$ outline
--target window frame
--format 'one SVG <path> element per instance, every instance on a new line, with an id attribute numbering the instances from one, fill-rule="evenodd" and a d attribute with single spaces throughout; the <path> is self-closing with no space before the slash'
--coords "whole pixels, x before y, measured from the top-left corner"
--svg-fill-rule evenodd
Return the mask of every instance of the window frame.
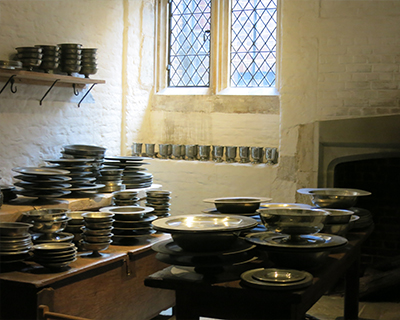
<path id="1" fill-rule="evenodd" d="M 254 95 L 278 96 L 280 63 L 279 55 L 280 49 L 280 0 L 277 0 L 277 24 L 276 39 L 277 43 L 276 48 L 276 72 L 275 87 L 230 87 L 230 61 L 231 31 L 231 1 L 221 0 L 211 0 L 211 29 L 210 52 L 210 87 L 188 87 L 184 88 L 180 87 L 168 87 L 167 75 L 169 30 L 168 15 L 168 4 L 169 0 L 157 0 L 155 10 L 155 57 L 154 80 L 154 90 L 156 94 L 169 95 Z"/>

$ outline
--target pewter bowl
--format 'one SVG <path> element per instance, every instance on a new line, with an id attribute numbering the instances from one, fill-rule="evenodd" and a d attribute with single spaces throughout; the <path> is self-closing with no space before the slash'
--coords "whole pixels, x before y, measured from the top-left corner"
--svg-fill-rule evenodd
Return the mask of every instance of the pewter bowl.
<path id="1" fill-rule="evenodd" d="M 348 224 L 351 218 L 354 213 L 353 211 L 341 209 L 335 209 L 325 208 L 323 209 L 331 214 L 327 217 L 326 224 Z"/>
<path id="2" fill-rule="evenodd" d="M 274 231 L 280 233 L 288 234 L 292 236 L 311 234 L 321 231 L 329 214 L 330 213 L 321 209 L 293 208 L 264 208 L 256 210 L 260 215 L 260 217 L 262 222 L 269 231 Z"/>
<path id="3" fill-rule="evenodd" d="M 86 224 L 88 222 L 90 223 L 94 223 L 111 222 L 114 215 L 113 213 L 105 212 L 87 212 L 81 215 L 84 219 Z"/>
<path id="4" fill-rule="evenodd" d="M 28 232 L 29 228 L 33 227 L 33 225 L 28 223 L 18 222 L 0 222 L 0 236 L 22 236 L 28 234 Z"/>
<path id="5" fill-rule="evenodd" d="M 59 208 L 55 208 L 51 209 L 37 209 L 28 211 L 23 213 L 25 217 L 24 219 L 31 221 L 52 221 L 61 219 L 67 217 L 67 213 L 69 212 L 69 209 Z"/>
<path id="6" fill-rule="evenodd" d="M 303 194 L 311 196 L 311 202 L 316 206 L 322 208 L 345 209 L 349 208 L 355 205 L 359 196 L 367 196 L 371 194 L 370 192 L 356 189 L 336 188 L 306 188 L 297 190 L 297 192 Z"/>
<path id="7" fill-rule="evenodd" d="M 113 192 L 113 195 L 115 199 L 120 200 L 130 200 L 138 196 L 138 191 L 132 190 L 120 190 L 122 191 L 117 191 Z"/>
<path id="8" fill-rule="evenodd" d="M 66 227 L 70 218 L 66 217 L 68 218 L 49 221 L 44 221 L 36 220 L 32 222 L 33 226 L 32 225 L 32 230 L 35 232 L 41 233 L 50 234 L 63 231 Z"/>
<path id="9" fill-rule="evenodd" d="M 272 198 L 258 197 L 225 197 L 223 198 L 219 198 L 205 199 L 202 201 L 209 203 L 213 203 L 218 211 L 222 213 L 238 213 L 236 214 L 245 213 L 254 213 L 260 206 L 261 202 L 270 202 Z"/>
<path id="10" fill-rule="evenodd" d="M 115 216 L 114 216 L 116 220 L 139 220 L 141 219 L 147 214 L 154 211 L 154 208 L 149 207 L 133 206 L 111 206 L 113 207 L 109 207 L 101 208 L 100 211 L 103 212 L 109 212 L 115 214 Z"/>

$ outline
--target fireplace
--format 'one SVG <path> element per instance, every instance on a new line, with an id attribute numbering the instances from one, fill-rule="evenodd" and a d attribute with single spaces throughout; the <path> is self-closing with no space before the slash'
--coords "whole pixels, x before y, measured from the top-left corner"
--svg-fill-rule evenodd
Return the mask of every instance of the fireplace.
<path id="1" fill-rule="evenodd" d="M 317 126 L 319 163 L 318 168 L 318 187 L 336 187 L 362 189 L 371 192 L 372 196 L 360 197 L 357 202 L 356 207 L 369 210 L 373 216 L 374 230 L 367 242 L 362 247 L 362 262 L 366 264 L 373 264 L 387 257 L 400 256 L 400 115 L 378 117 L 325 121 L 319 122 Z"/>

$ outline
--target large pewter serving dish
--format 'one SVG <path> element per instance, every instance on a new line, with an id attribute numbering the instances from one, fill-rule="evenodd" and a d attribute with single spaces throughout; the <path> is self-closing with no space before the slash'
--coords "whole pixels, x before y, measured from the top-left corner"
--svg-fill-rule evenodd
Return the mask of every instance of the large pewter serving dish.
<path id="1" fill-rule="evenodd" d="M 254 219 L 249 217 L 233 215 L 228 215 L 198 214 L 191 215 L 186 215 L 174 216 L 158 219 L 152 222 L 155 229 L 170 233 L 202 233 L 225 232 L 234 232 L 252 228 L 257 225 L 257 221 Z"/>
<path id="2" fill-rule="evenodd" d="M 367 191 L 355 189 L 337 188 L 303 188 L 296 191 L 301 194 L 308 195 L 311 197 L 311 202 L 316 206 L 322 208 L 347 209 L 355 205 L 359 196 L 367 196 L 372 194 Z"/>
<path id="3" fill-rule="evenodd" d="M 196 215 L 187 215 L 167 217 L 158 219 L 152 222 L 153 228 L 159 231 L 171 233 L 175 243 L 184 250 L 190 252 L 212 252 L 226 250 L 232 247 L 238 239 L 238 232 L 244 230 L 250 229 L 257 226 L 257 221 L 249 217 L 233 215 L 194 214 Z"/>
<path id="4" fill-rule="evenodd" d="M 223 198 L 216 198 L 204 199 L 203 201 L 207 203 L 213 203 L 218 211 L 222 213 L 233 213 L 237 214 L 244 213 L 254 213 L 260 206 L 261 202 L 270 202 L 272 198 L 258 197 L 225 197 Z"/>
<path id="5" fill-rule="evenodd" d="M 139 220 L 141 219 L 147 214 L 154 211 L 154 208 L 149 207 L 133 206 L 112 206 L 110 207 L 105 207 L 100 209 L 99 211 L 102 212 L 106 212 L 113 213 L 116 220 Z"/>

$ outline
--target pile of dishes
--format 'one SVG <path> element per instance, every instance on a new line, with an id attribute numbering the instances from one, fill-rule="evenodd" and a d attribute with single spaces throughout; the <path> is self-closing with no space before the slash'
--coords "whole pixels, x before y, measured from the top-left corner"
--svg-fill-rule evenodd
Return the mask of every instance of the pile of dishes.
<path id="1" fill-rule="evenodd" d="M 55 70 L 58 68 L 59 64 L 59 47 L 56 45 L 35 45 L 35 47 L 40 48 L 42 51 L 42 61 L 39 67 L 41 69 L 45 71 L 43 72 L 49 73 L 47 72 Z"/>
<path id="2" fill-rule="evenodd" d="M 100 175 L 99 171 L 103 166 L 106 148 L 100 146 L 86 145 L 66 145 L 61 153 L 63 154 L 63 158 L 69 158 L 67 159 L 76 158 L 80 159 L 85 158 L 91 166 L 90 170 L 92 174 L 88 176 L 97 177 Z"/>
<path id="3" fill-rule="evenodd" d="M 122 177 L 123 169 L 117 168 L 109 168 L 107 167 L 99 170 L 100 175 L 97 178 L 97 182 L 103 185 L 103 187 L 98 191 L 101 192 L 106 192 L 108 193 L 123 190 L 125 187 L 122 182 Z"/>
<path id="4" fill-rule="evenodd" d="M 34 245 L 33 250 L 33 261 L 41 265 L 46 268 L 53 269 L 61 269 L 66 267 L 77 259 L 77 249 L 73 243 L 46 243 L 44 244 L 40 244 Z"/>
<path id="5" fill-rule="evenodd" d="M 114 219 L 113 218 L 114 214 L 107 212 L 87 212 L 82 215 L 84 219 L 84 224 L 81 243 L 86 250 L 90 250 L 93 252 L 85 257 L 100 257 L 101 255 L 98 251 L 106 250 L 109 246 L 112 241 L 112 232 Z"/>
<path id="6" fill-rule="evenodd" d="M 29 252 L 32 246 L 31 236 L 29 232 L 29 228 L 31 228 L 32 224 L 25 223 L 21 222 L 0 222 L 0 262 L 1 264 L 17 262 L 25 260 L 29 257 Z"/>
<path id="7" fill-rule="evenodd" d="M 93 175 L 91 163 L 95 159 L 85 158 L 72 158 L 70 159 L 61 158 L 57 159 L 48 159 L 44 161 L 54 164 L 52 166 L 48 166 L 45 168 L 52 168 L 57 169 L 66 170 L 70 173 L 64 175 L 69 178 L 68 184 L 69 182 L 70 186 L 66 190 L 71 192 L 71 197 L 79 195 L 83 193 L 85 194 L 88 192 L 93 192 L 105 186 L 100 184 L 94 183 L 96 179 Z"/>
<path id="8" fill-rule="evenodd" d="M 140 199 L 138 196 L 138 191 L 129 189 L 128 190 L 124 190 L 113 192 L 113 196 L 112 201 L 113 205 L 118 206 L 139 206 L 139 203 Z"/>
<path id="9" fill-rule="evenodd" d="M 171 195 L 171 191 L 163 190 L 154 190 L 150 191 L 146 191 L 146 206 L 154 208 L 154 214 L 158 216 L 159 217 L 166 217 L 170 216 L 170 207 L 171 203 L 169 202 L 171 198 L 170 195 Z"/>
<path id="10" fill-rule="evenodd" d="M 41 243 L 58 242 L 71 242 L 74 236 L 70 233 L 62 232 L 66 227 L 70 219 L 67 215 L 69 209 L 57 208 L 51 209 L 37 209 L 23 212 L 21 217 L 22 221 L 33 225 L 30 230 L 32 233 L 32 239 L 35 244 Z"/>
<path id="11" fill-rule="evenodd" d="M 347 239 L 340 236 L 320 233 L 330 212 L 320 209 L 288 207 L 276 207 L 274 208 L 264 208 L 256 210 L 260 215 L 261 219 L 268 232 L 261 232 L 248 234 L 245 239 L 252 243 L 256 244 L 267 251 L 269 259 L 279 267 L 308 269 L 320 266 L 326 259 L 332 249 L 347 244 Z"/>
<path id="12" fill-rule="evenodd" d="M 111 207 L 105 207 L 100 209 L 100 212 L 111 213 L 114 215 L 113 230 L 113 235 L 112 239 L 114 245 L 126 245 L 135 244 L 139 238 L 153 234 L 154 232 L 151 222 L 158 218 L 153 213 L 154 209 L 150 207 L 132 206 L 113 206 Z"/>
<path id="13" fill-rule="evenodd" d="M 67 73 L 68 75 L 72 75 L 73 73 L 77 73 L 80 71 L 81 67 L 81 60 L 82 54 L 81 56 L 82 49 L 81 51 L 82 45 L 80 44 L 67 43 L 65 44 L 61 44 L 57 45 L 61 48 L 60 65 L 61 71 Z"/>
<path id="14" fill-rule="evenodd" d="M 97 52 L 97 48 L 83 48 L 81 54 L 81 68 L 79 72 L 81 74 L 85 75 L 86 78 L 89 78 L 89 75 L 94 74 L 97 72 L 97 58 L 96 56 Z"/>
<path id="15" fill-rule="evenodd" d="M 329 229 L 334 229 L 341 233 L 345 233 L 350 230 L 350 227 L 359 228 L 369 227 L 373 222 L 372 215 L 368 210 L 356 208 L 353 206 L 356 204 L 358 197 L 371 195 L 371 193 L 367 191 L 357 189 L 337 188 L 303 188 L 296 191 L 299 193 L 310 196 L 311 202 L 318 208 L 330 209 L 347 210 L 357 213 L 352 216 L 347 211 L 336 211 L 334 215 L 337 216 L 334 222 L 328 220 L 328 225 L 336 224 Z M 342 216 L 341 221 L 343 221 L 342 226 L 337 226 L 339 218 L 338 216 Z M 361 216 L 357 214 L 359 212 L 364 212 L 367 211 L 367 214 Z"/>
<path id="16" fill-rule="evenodd" d="M 16 50 L 17 50 L 17 54 L 18 60 L 22 62 L 23 67 L 27 69 L 27 70 L 32 72 L 33 68 L 40 66 L 42 62 L 42 49 L 39 47 L 17 47 Z"/>
<path id="17" fill-rule="evenodd" d="M 67 212 L 67 215 L 70 219 L 67 224 L 65 231 L 74 235 L 72 242 L 76 245 L 79 250 L 82 249 L 81 246 L 82 233 L 82 229 L 84 226 L 84 221 L 83 214 L 87 212 L 88 211 L 70 211 L 72 212 Z"/>
<path id="18" fill-rule="evenodd" d="M 195 267 L 195 271 L 199 273 L 217 273 L 223 271 L 224 267 L 233 265 L 246 263 L 255 259 L 255 253 L 251 251 L 256 247 L 244 241 L 238 237 L 238 233 L 244 230 L 249 230 L 257 225 L 257 221 L 249 217 L 234 215 L 193 214 L 193 215 L 174 216 L 158 219 L 152 222 L 153 228 L 159 231 L 172 234 L 172 240 L 165 241 L 157 244 L 152 247 L 157 253 L 156 258 L 161 261 L 169 264 Z"/>
<path id="19" fill-rule="evenodd" d="M 44 199 L 61 197 L 67 195 L 72 191 L 66 190 L 72 186 L 67 182 L 71 179 L 66 176 L 70 171 L 52 168 L 33 167 L 18 167 L 11 169 L 20 174 L 13 177 L 20 181 L 13 184 L 18 188 L 14 191 L 17 194 L 29 197 Z"/>
<path id="20" fill-rule="evenodd" d="M 150 158 L 143 157 L 123 156 L 118 156 L 116 157 L 106 157 L 105 160 L 104 165 L 109 168 L 116 168 L 123 169 L 122 182 L 126 189 L 135 189 L 151 187 L 153 179 L 152 173 L 142 172 L 148 169 L 143 168 L 144 165 L 148 165 L 149 163 L 143 161 Z"/>

